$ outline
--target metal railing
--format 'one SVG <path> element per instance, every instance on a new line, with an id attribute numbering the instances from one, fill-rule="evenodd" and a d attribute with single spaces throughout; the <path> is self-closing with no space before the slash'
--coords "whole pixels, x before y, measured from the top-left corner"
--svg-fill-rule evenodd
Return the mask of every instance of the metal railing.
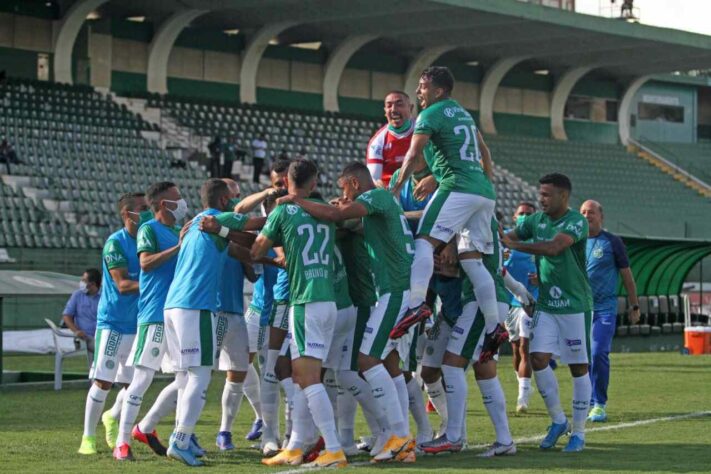
<path id="1" fill-rule="evenodd" d="M 685 160 L 672 151 L 662 145 L 640 136 L 640 141 L 630 138 L 629 141 L 630 143 L 653 156 L 656 159 L 667 165 L 680 174 L 693 181 L 707 190 L 711 192 L 711 185 L 691 173 L 699 168 L 691 164 L 685 163 Z M 662 156 L 659 151 L 653 148 L 660 149 L 666 156 Z M 700 173 L 704 175 L 707 173 Z"/>

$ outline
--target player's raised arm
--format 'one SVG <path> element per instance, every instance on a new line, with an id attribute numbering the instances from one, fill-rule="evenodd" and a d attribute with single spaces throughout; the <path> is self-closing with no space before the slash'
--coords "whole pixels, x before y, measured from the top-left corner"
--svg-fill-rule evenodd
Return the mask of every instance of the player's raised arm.
<path id="1" fill-rule="evenodd" d="M 423 154 L 425 147 L 429 141 L 431 135 L 419 133 L 415 133 L 412 138 L 408 151 L 405 156 L 397 181 L 394 186 L 391 187 L 391 191 L 395 196 L 399 196 L 402 187 L 416 170 L 423 168 L 425 166 Z"/>
<path id="2" fill-rule="evenodd" d="M 481 163 L 483 171 L 492 183 L 494 178 L 493 162 L 490 151 L 483 138 L 479 130 L 477 130 L 477 140 L 478 146 L 481 156 Z"/>
<path id="3" fill-rule="evenodd" d="M 279 202 L 292 202 L 298 205 L 308 213 L 318 219 L 333 222 L 340 222 L 348 219 L 359 218 L 367 215 L 368 211 L 363 205 L 357 202 L 349 202 L 338 206 L 338 207 L 316 202 L 293 195 L 291 195 L 281 198 L 285 200 Z"/>

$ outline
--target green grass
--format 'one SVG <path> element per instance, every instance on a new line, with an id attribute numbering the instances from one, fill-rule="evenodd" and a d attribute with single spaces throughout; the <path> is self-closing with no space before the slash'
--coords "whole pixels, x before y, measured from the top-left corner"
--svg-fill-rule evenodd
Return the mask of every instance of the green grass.
<path id="1" fill-rule="evenodd" d="M 711 417 L 705 416 L 613 430 L 587 433 L 587 449 L 581 454 L 568 455 L 558 452 L 540 452 L 534 442 L 520 443 L 517 456 L 487 460 L 476 457 L 476 451 L 468 451 L 457 455 L 421 456 L 415 465 L 357 466 L 355 471 L 372 472 L 392 469 L 401 472 L 426 472 L 435 469 L 445 472 L 519 472 L 524 471 L 591 472 L 708 472 L 711 468 Z M 3 472 L 119 472 L 174 472 L 188 470 L 178 463 L 156 457 L 142 445 L 135 446 L 136 463 L 117 465 L 102 438 L 97 441 L 100 453 L 96 456 L 84 457 L 76 454 L 82 432 L 83 410 L 86 393 L 84 389 L 69 389 L 57 393 L 48 391 L 0 393 L 0 441 Z M 648 354 L 612 354 L 613 369 L 608 410 L 610 421 L 605 425 L 711 410 L 711 358 L 683 356 L 669 353 Z M 234 430 L 238 449 L 227 454 L 217 453 L 213 443 L 220 417 L 221 376 L 215 375 L 210 388 L 207 403 L 196 432 L 208 451 L 208 472 L 262 472 L 279 470 L 265 468 L 259 464 L 260 457 L 243 438 L 251 423 L 253 414 L 248 404 L 244 402 Z M 509 358 L 502 358 L 500 374 L 510 409 L 510 424 L 514 438 L 524 438 L 543 434 L 549 422 L 538 392 L 533 393 L 530 413 L 524 416 L 515 416 L 511 413 L 516 395 L 516 384 Z M 470 444 L 476 445 L 493 441 L 493 429 L 483 408 L 478 390 L 470 372 L 470 398 L 467 419 Z M 10 357 L 5 360 L 9 370 L 50 367 L 38 357 Z M 567 368 L 557 370 L 565 411 L 570 413 L 571 382 Z M 144 413 L 165 382 L 159 382 L 145 397 Z M 167 440 L 173 419 L 163 421 L 157 431 Z M 82 358 L 72 359 L 72 371 L 81 370 Z M 357 431 L 363 433 L 364 424 L 359 415 Z M 356 457 L 353 462 L 366 462 L 367 457 Z M 438 426 L 437 415 L 432 415 L 433 425 Z M 103 428 L 99 426 L 97 439 L 103 436 Z"/>

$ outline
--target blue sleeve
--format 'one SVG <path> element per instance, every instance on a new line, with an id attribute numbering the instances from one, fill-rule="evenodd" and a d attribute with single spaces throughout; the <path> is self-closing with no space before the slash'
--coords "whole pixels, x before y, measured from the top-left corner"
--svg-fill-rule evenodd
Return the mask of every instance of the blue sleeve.
<path id="1" fill-rule="evenodd" d="M 609 234 L 608 236 L 610 240 L 616 266 L 618 269 L 629 268 L 629 260 L 627 255 L 625 246 L 621 238 L 613 234 Z"/>
<path id="2" fill-rule="evenodd" d="M 71 316 L 76 317 L 77 313 L 77 302 L 78 296 L 75 291 L 70 297 L 64 309 L 62 314 Z"/>

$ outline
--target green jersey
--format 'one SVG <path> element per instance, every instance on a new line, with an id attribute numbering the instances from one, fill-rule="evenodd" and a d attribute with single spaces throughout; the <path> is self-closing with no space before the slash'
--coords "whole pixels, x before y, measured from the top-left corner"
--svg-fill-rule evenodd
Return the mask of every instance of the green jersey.
<path id="1" fill-rule="evenodd" d="M 377 289 L 379 295 L 408 290 L 410 286 L 410 268 L 414 252 L 414 239 L 407 220 L 400 206 L 390 192 L 381 188 L 375 188 L 360 195 L 356 200 L 367 209 L 368 215 L 363 218 L 365 240 L 367 245 Z"/>
<path id="2" fill-rule="evenodd" d="M 348 232 L 345 237 L 339 240 L 338 244 L 342 254 L 348 277 L 348 283 L 349 293 L 354 305 L 361 307 L 367 307 L 374 306 L 377 300 L 375 285 L 371 269 L 370 258 L 364 237 L 361 234 L 353 232 Z"/>
<path id="3" fill-rule="evenodd" d="M 495 285 L 497 302 L 502 303 L 510 303 L 510 295 L 505 286 L 503 275 L 503 249 L 499 242 L 498 229 L 498 221 L 494 218 L 491 222 L 491 227 L 493 238 L 493 252 L 490 254 L 484 254 L 482 260 L 485 267 L 493 277 Z M 474 293 L 473 286 L 469 278 L 464 278 L 462 286 L 462 304 L 466 304 L 472 301 L 476 301 L 476 297 Z"/>
<path id="4" fill-rule="evenodd" d="M 348 279 L 343 257 L 340 248 L 339 241 L 334 248 L 334 275 L 333 284 L 334 288 L 336 305 L 338 310 L 347 308 L 353 305 L 349 292 Z"/>
<path id="5" fill-rule="evenodd" d="M 489 199 L 496 199 L 494 188 L 484 172 L 477 140 L 477 128 L 471 115 L 453 99 L 444 99 L 422 110 L 417 119 L 414 134 L 429 135 L 432 146 L 425 150 L 424 156 L 430 169 L 437 180 L 441 190 L 480 195 Z"/>
<path id="6" fill-rule="evenodd" d="M 333 269 L 335 229 L 333 224 L 318 220 L 313 217 L 296 204 L 290 203 L 277 206 L 270 214 L 261 234 L 273 242 L 275 246 L 284 246 L 286 258 L 286 269 L 289 277 L 290 305 L 303 304 L 313 302 L 335 302 Z"/>
<path id="7" fill-rule="evenodd" d="M 592 295 L 586 270 L 586 244 L 588 233 L 588 222 L 579 212 L 569 209 L 562 217 L 554 221 L 547 214 L 540 212 L 519 219 L 515 228 L 516 235 L 521 241 L 531 239 L 533 243 L 553 240 L 558 233 L 569 235 L 575 243 L 556 256 L 536 256 L 536 263 L 539 281 L 539 295 L 536 307 L 551 314 L 563 314 L 582 313 L 592 310 Z"/>

